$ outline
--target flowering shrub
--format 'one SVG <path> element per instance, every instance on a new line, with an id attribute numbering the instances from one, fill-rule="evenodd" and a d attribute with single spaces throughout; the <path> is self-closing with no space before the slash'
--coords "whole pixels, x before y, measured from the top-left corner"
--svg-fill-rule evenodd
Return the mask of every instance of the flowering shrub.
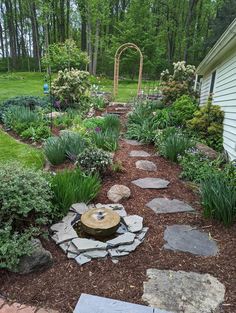
<path id="1" fill-rule="evenodd" d="M 198 138 L 199 138 L 208 145 L 214 149 L 218 150 L 222 150 L 223 136 L 223 127 L 224 113 L 218 105 L 212 105 L 211 101 L 208 101 L 208 103 L 200 108 L 201 109 L 195 112 L 192 119 L 187 122 L 187 128 L 191 131 L 196 134 Z"/>
<path id="2" fill-rule="evenodd" d="M 185 61 L 180 61 L 182 62 L 173 63 L 174 69 L 172 74 L 170 74 L 169 70 L 166 70 L 161 73 L 161 88 L 163 96 L 163 100 L 164 104 L 169 105 L 173 103 L 177 99 L 183 95 L 195 96 L 195 93 L 193 89 L 193 85 L 195 77 L 195 66 L 191 65 L 186 65 Z"/>
<path id="3" fill-rule="evenodd" d="M 67 107 L 74 104 L 74 105 L 79 104 L 81 105 L 84 101 L 88 100 L 90 94 L 90 90 L 89 73 L 84 71 L 80 71 L 75 69 L 70 70 L 66 69 L 63 71 L 59 71 L 58 76 L 52 83 L 52 93 L 56 99 L 60 101 L 60 107 L 62 108 Z"/>
<path id="4" fill-rule="evenodd" d="M 104 174 L 112 163 L 111 155 L 101 149 L 99 149 L 95 147 L 90 147 L 88 148 L 87 148 L 79 155 L 77 160 L 78 164 L 79 167 L 88 174 L 93 174 L 95 173 Z"/>

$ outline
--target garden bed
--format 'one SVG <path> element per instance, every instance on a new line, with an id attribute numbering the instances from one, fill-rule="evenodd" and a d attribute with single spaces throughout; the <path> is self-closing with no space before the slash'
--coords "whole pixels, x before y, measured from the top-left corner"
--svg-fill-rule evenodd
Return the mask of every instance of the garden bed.
<path id="1" fill-rule="evenodd" d="M 224 306 L 224 313 L 234 313 L 236 309 L 236 299 L 235 282 L 236 260 L 235 250 L 236 240 L 235 235 L 236 225 L 226 229 L 219 223 L 203 218 L 198 195 L 184 182 L 179 179 L 180 170 L 179 166 L 158 156 L 149 157 L 148 160 L 153 161 L 157 166 L 157 172 L 147 172 L 136 169 L 135 163 L 139 158 L 128 157 L 130 151 L 140 149 L 154 154 L 153 146 L 146 146 L 134 147 L 121 140 L 119 149 L 115 155 L 115 161 L 121 161 L 125 170 L 121 173 L 110 173 L 104 177 L 102 190 L 94 202 L 110 203 L 106 195 L 111 186 L 115 184 L 123 184 L 131 188 L 131 198 L 122 202 L 128 214 L 138 214 L 144 218 L 145 226 L 149 227 L 149 231 L 145 241 L 137 250 L 128 256 L 121 258 L 116 265 L 110 259 L 104 260 L 95 260 L 80 268 L 73 260 L 69 260 L 60 248 L 51 240 L 43 240 L 44 246 L 53 254 L 54 265 L 45 272 L 30 274 L 26 276 L 22 276 L 10 273 L 4 270 L 0 271 L 0 293 L 10 299 L 37 306 L 47 306 L 59 310 L 64 313 L 72 311 L 81 293 L 87 293 L 137 303 L 142 303 L 143 283 L 146 279 L 146 269 L 152 268 L 191 271 L 201 273 L 208 273 L 216 277 L 226 288 L 226 294 Z M 184 253 L 170 251 L 162 249 L 164 243 L 163 234 L 166 226 L 173 224 L 188 224 L 203 230 L 216 240 L 219 248 L 219 255 L 212 257 L 202 257 Z M 196 213 L 156 214 L 144 205 L 148 202 L 158 196 L 184 200 L 196 209 Z M 169 188 L 161 190 L 143 190 L 130 182 L 135 179 L 156 176 L 170 181 Z"/>

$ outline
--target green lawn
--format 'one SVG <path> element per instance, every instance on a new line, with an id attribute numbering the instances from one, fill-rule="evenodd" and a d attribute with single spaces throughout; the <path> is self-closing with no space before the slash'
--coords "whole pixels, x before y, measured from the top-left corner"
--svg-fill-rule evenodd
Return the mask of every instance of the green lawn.
<path id="1" fill-rule="evenodd" d="M 0 101 L 7 99 L 11 97 L 23 95 L 30 95 L 43 96 L 43 88 L 45 73 L 38 73 L 18 72 L 20 73 L 6 74 L 0 73 Z M 119 83 L 118 97 L 114 100 L 118 101 L 125 102 L 135 97 L 137 93 L 137 81 L 127 80 L 121 80 Z M 113 92 L 113 81 L 109 79 L 99 79 L 97 82 L 101 91 Z M 143 81 L 142 89 L 147 90 L 151 89 L 159 83 L 151 81 Z"/>
<path id="2" fill-rule="evenodd" d="M 42 168 L 44 164 L 44 156 L 42 152 L 41 151 L 26 144 L 20 143 L 0 129 L 0 164 L 13 161 L 17 161 L 26 166 L 33 167 L 37 168 L 38 169 Z"/>

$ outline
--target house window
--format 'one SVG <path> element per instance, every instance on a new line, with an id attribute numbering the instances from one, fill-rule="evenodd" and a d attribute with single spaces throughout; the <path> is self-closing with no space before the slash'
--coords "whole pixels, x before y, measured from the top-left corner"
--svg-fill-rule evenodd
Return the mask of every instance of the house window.
<path id="1" fill-rule="evenodd" d="M 216 71 L 215 70 L 212 74 L 211 78 L 210 93 L 211 95 L 213 93 L 214 89 L 216 75 Z"/>

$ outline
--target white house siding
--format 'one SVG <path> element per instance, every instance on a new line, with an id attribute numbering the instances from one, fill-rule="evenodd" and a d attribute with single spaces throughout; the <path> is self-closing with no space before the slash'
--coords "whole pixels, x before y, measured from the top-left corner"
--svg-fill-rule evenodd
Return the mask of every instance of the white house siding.
<path id="1" fill-rule="evenodd" d="M 236 159 L 236 49 L 227 59 L 218 64 L 214 70 L 216 70 L 215 86 L 213 92 L 213 104 L 220 106 L 225 113 L 224 124 L 224 131 L 223 135 L 224 143 L 224 147 L 228 154 L 231 160 Z M 211 82 L 211 78 L 212 72 L 204 76 L 202 80 L 201 93 L 200 101 L 200 105 L 204 105 L 206 102 L 209 95 Z"/>
<path id="2" fill-rule="evenodd" d="M 224 141 L 224 147 L 228 154 L 231 159 L 236 159 L 236 50 L 234 53 L 223 62 L 217 66 L 216 71 L 216 78 L 214 90 L 213 104 L 219 105 L 225 113 L 224 124 L 224 131 L 223 135 Z"/>
<path id="3" fill-rule="evenodd" d="M 203 77 L 201 84 L 201 90 L 200 101 L 200 105 L 202 105 L 206 104 L 207 100 L 208 100 L 210 88 L 211 78 L 211 73 Z"/>

